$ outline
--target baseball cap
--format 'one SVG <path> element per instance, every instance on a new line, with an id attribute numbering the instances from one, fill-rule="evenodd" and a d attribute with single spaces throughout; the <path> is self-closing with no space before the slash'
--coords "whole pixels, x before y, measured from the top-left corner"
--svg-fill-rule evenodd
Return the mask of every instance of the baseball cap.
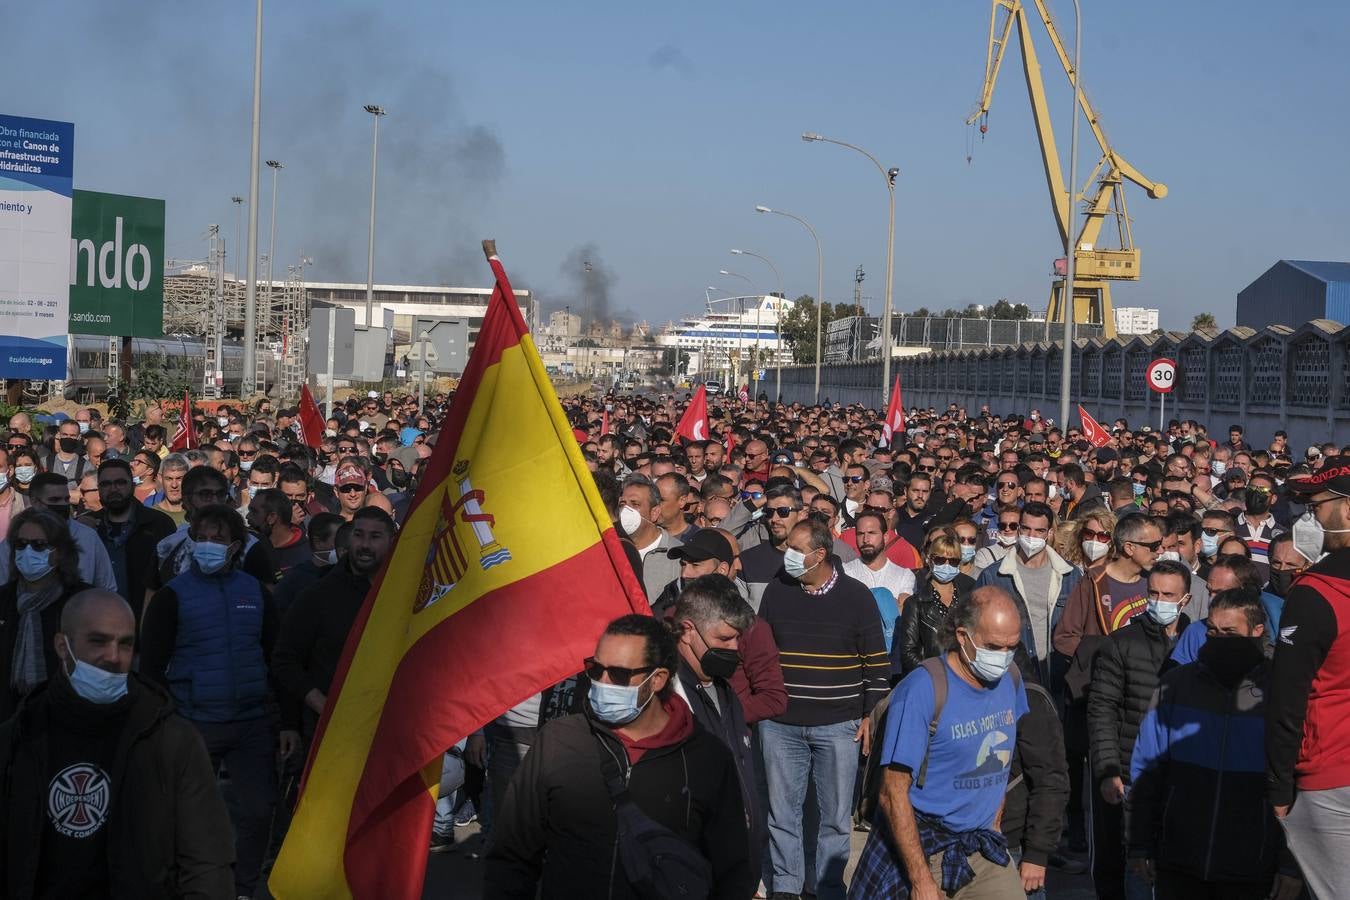
<path id="1" fill-rule="evenodd" d="M 335 475 L 334 482 L 335 486 L 339 487 L 351 484 L 358 484 L 364 486 L 367 484 L 367 479 L 365 474 L 360 467 L 349 463 L 339 467 Z"/>
<path id="2" fill-rule="evenodd" d="M 695 533 L 688 543 L 668 550 L 669 558 L 677 560 L 686 559 L 692 562 L 701 562 L 713 559 L 729 564 L 733 561 L 731 548 L 725 536 L 715 530 L 705 528 Z"/>
<path id="3" fill-rule="evenodd" d="M 1317 473 L 1289 478 L 1285 484 L 1293 493 L 1307 495 L 1323 491 L 1329 491 L 1350 497 L 1350 461 L 1343 457 L 1334 457 L 1329 459 L 1325 467 Z"/>

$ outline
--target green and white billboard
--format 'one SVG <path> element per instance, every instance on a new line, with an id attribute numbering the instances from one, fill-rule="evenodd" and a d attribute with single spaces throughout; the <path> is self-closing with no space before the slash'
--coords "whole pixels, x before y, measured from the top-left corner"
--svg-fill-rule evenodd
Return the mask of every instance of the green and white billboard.
<path id="1" fill-rule="evenodd" d="M 161 200 L 74 190 L 72 209 L 69 313 L 70 333 L 116 336 L 155 337 L 162 336 L 163 318 L 165 224 L 165 202 Z"/>

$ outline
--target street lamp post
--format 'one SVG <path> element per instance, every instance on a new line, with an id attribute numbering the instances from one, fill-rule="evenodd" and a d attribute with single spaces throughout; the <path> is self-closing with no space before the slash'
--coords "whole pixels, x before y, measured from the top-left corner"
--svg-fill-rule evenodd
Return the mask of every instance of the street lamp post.
<path id="1" fill-rule="evenodd" d="M 1075 9 L 1075 38 L 1073 84 L 1073 110 L 1069 169 L 1067 226 L 1065 230 L 1066 275 L 1061 300 L 1061 309 L 1064 316 L 1062 361 L 1060 377 L 1060 427 L 1067 429 L 1069 420 L 1074 321 L 1074 298 L 1075 260 L 1077 248 L 1074 233 L 1076 221 L 1076 178 L 1079 117 L 1079 105 L 1081 98 L 1081 10 L 1079 0 L 1073 0 Z"/>
<path id="2" fill-rule="evenodd" d="M 754 282 L 749 278 L 742 274 L 722 269 L 718 271 L 722 276 L 739 278 L 749 284 L 756 296 L 760 297 L 761 301 L 763 296 Z M 738 331 L 737 344 L 738 351 L 741 349 L 740 344 L 741 340 Z M 732 373 L 734 378 L 739 379 L 739 373 L 733 371 Z M 728 360 L 730 363 L 730 350 L 728 350 Z"/>
<path id="3" fill-rule="evenodd" d="M 778 293 L 781 301 L 784 295 L 782 279 L 778 269 L 768 258 L 753 251 L 740 249 L 731 249 L 732 254 L 751 256 L 764 262 L 774 273 L 778 288 Z M 760 339 L 762 303 L 762 296 L 757 309 L 755 357 L 757 366 L 760 355 L 759 343 Z M 779 380 L 776 385 L 775 398 L 776 403 L 781 393 L 781 372 L 776 364 L 775 369 L 779 374 Z M 777 336 L 775 358 L 781 350 L 781 327 L 776 329 Z M 781 319 L 781 303 L 779 315 Z"/>
<path id="4" fill-rule="evenodd" d="M 236 239 L 234 253 L 234 264 L 232 274 L 234 279 L 237 281 L 239 276 L 238 269 L 238 260 L 242 256 L 240 244 L 240 235 L 242 231 L 242 213 L 244 198 L 239 196 L 231 196 L 231 201 L 236 207 Z"/>
<path id="5" fill-rule="evenodd" d="M 802 141 L 831 143 L 851 149 L 867 157 L 877 168 L 885 180 L 889 197 L 889 212 L 885 296 L 882 326 L 883 371 L 882 380 L 882 406 L 888 402 L 891 388 L 890 375 L 892 356 L 892 342 L 891 327 L 893 304 L 892 300 L 894 244 L 895 202 L 895 185 L 900 171 L 897 167 L 885 168 L 873 154 L 855 145 L 811 132 L 802 133 Z"/>
<path id="6" fill-rule="evenodd" d="M 375 240 L 376 182 L 378 151 L 378 137 L 379 119 L 387 113 L 382 107 L 375 105 L 365 105 L 364 110 L 373 116 L 373 131 L 371 189 L 368 246 L 368 271 L 366 297 L 366 324 L 369 329 L 373 324 L 373 269 Z"/>
<path id="7" fill-rule="evenodd" d="M 817 306 L 814 399 L 815 404 L 819 404 L 822 342 L 823 271 L 821 245 L 817 233 L 808 222 L 795 214 L 761 205 L 756 205 L 756 212 L 778 214 L 794 220 L 806 228 L 812 237 L 816 247 L 817 259 L 817 291 L 816 302 Z M 778 369 L 778 393 L 781 398 L 781 365 Z M 781 348 L 781 324 L 780 324 L 779 339 Z"/>
<path id="8" fill-rule="evenodd" d="M 273 278 L 275 251 L 275 236 L 278 175 L 280 169 L 284 168 L 283 164 L 276 160 L 267 160 L 266 165 L 273 171 L 271 205 L 271 218 L 269 232 L 269 248 L 267 270 L 267 300 L 268 315 L 270 316 L 273 297 Z M 255 320 L 255 335 L 253 340 L 256 345 L 256 317 Z M 245 385 L 251 385 L 250 381 L 245 381 Z"/>
<path id="9" fill-rule="evenodd" d="M 254 384 L 256 369 L 256 334 L 257 242 L 261 100 L 261 72 L 263 0 L 256 0 L 255 31 L 255 52 L 253 78 L 251 149 L 250 157 L 249 216 L 247 258 L 247 278 L 245 302 L 245 325 L 243 355 L 243 384 Z"/>

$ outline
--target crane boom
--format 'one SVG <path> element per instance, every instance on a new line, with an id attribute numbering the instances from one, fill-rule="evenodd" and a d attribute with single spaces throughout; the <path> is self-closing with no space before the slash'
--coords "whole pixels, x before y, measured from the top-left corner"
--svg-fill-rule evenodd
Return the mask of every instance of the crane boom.
<path id="1" fill-rule="evenodd" d="M 1031 19 L 1023 0 L 992 0 L 985 74 L 980 101 L 966 123 L 981 122 L 981 131 L 985 130 L 994 90 L 1014 27 L 1022 53 L 1023 67 L 1052 208 L 1061 242 L 1074 250 L 1077 273 L 1074 286 L 1076 320 L 1101 322 L 1110 334 L 1114 331 L 1110 314 L 1109 291 L 1104 280 L 1139 280 L 1139 250 L 1134 246 L 1123 187 L 1126 180 L 1139 186 L 1154 200 L 1167 196 L 1167 185 L 1149 179 L 1114 150 L 1085 91 L 1078 90 L 1079 105 L 1103 154 L 1081 191 L 1066 182 L 1057 147 L 1039 60 L 1033 43 Z M 1045 0 L 1032 0 L 1071 87 L 1077 78 L 1071 58 Z M 1084 221 L 1075 241 L 1070 245 L 1074 201 L 1079 197 L 1089 197 L 1089 189 L 1095 180 L 1097 186 L 1088 199 Z M 1119 249 L 1098 248 L 1101 230 L 1109 216 L 1115 219 Z M 1052 290 L 1049 318 L 1053 319 L 1061 286 Z"/>

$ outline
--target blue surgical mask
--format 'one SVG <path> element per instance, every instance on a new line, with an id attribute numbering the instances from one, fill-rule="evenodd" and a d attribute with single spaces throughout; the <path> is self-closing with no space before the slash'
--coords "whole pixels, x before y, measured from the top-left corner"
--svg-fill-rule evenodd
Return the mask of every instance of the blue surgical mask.
<path id="1" fill-rule="evenodd" d="M 254 460 L 240 460 L 240 467 L 241 471 L 246 472 L 250 471 L 253 466 Z"/>
<path id="2" fill-rule="evenodd" d="M 961 556 L 961 560 L 963 564 L 971 562 L 975 555 L 977 549 L 974 545 L 962 544 L 960 550 Z"/>
<path id="3" fill-rule="evenodd" d="M 969 664 L 976 675 L 980 680 L 988 684 L 992 684 L 999 681 L 1004 675 L 1013 662 L 1015 651 L 999 651 L 975 646 L 975 657 L 972 661 L 967 654 L 963 644 L 958 643 L 963 659 Z"/>
<path id="4" fill-rule="evenodd" d="M 1223 461 L 1215 460 L 1211 462 L 1211 473 L 1216 476 L 1223 476 L 1227 470 L 1227 463 Z"/>
<path id="5" fill-rule="evenodd" d="M 229 553 L 228 547 L 213 542 L 195 542 L 192 551 L 193 560 L 201 571 L 205 574 L 214 574 L 219 572 L 227 565 Z"/>
<path id="6" fill-rule="evenodd" d="M 4 491 L 8 486 L 9 482 L 9 478 L 7 473 L 3 471 L 0 471 L 0 491 Z"/>
<path id="7" fill-rule="evenodd" d="M 1146 612 L 1157 623 L 1164 626 L 1170 625 L 1178 619 L 1180 612 L 1181 604 L 1167 601 L 1156 600 L 1151 598 L 1147 600 Z"/>
<path id="8" fill-rule="evenodd" d="M 646 704 L 638 702 L 641 687 L 656 673 L 651 673 L 640 684 L 625 686 L 608 684 L 596 681 L 591 681 L 588 697 L 591 709 L 597 719 L 611 726 L 621 726 L 635 720 L 641 713 Z M 651 694 L 645 702 L 650 702 Z"/>
<path id="9" fill-rule="evenodd" d="M 90 430 L 90 423 L 83 421 L 77 421 L 77 425 L 80 433 L 82 435 L 86 433 Z"/>
<path id="10" fill-rule="evenodd" d="M 15 476 L 17 481 L 23 484 L 29 484 L 34 478 L 37 471 L 35 466 L 15 466 Z"/>
<path id="11" fill-rule="evenodd" d="M 128 688 L 128 674 L 108 672 L 76 658 L 67 639 L 65 639 L 68 653 L 74 665 L 73 671 L 68 673 L 69 682 L 78 696 L 92 703 L 103 705 L 114 703 L 126 695 Z"/>
<path id="12" fill-rule="evenodd" d="M 806 566 L 805 561 L 806 555 L 793 548 L 789 547 L 784 551 L 784 570 L 791 578 L 800 579 L 816 566 Z"/>
<path id="13" fill-rule="evenodd" d="M 51 549 L 39 550 L 32 547 L 25 547 L 15 552 L 15 564 L 19 572 L 27 581 L 36 582 L 52 571 L 53 566 L 50 560 Z"/>
<path id="14" fill-rule="evenodd" d="M 1135 497 L 1143 496 L 1146 492 L 1148 486 L 1144 483 L 1134 482 L 1132 486 L 1133 493 Z"/>
<path id="15" fill-rule="evenodd" d="M 1217 535 L 1210 535 L 1202 533 L 1201 538 L 1201 555 L 1208 557 L 1213 557 L 1218 553 L 1219 540 Z"/>
<path id="16" fill-rule="evenodd" d="M 959 567 L 948 564 L 941 564 L 931 568 L 931 573 L 936 580 L 940 583 L 946 584 L 951 582 L 956 578 L 959 573 Z"/>

